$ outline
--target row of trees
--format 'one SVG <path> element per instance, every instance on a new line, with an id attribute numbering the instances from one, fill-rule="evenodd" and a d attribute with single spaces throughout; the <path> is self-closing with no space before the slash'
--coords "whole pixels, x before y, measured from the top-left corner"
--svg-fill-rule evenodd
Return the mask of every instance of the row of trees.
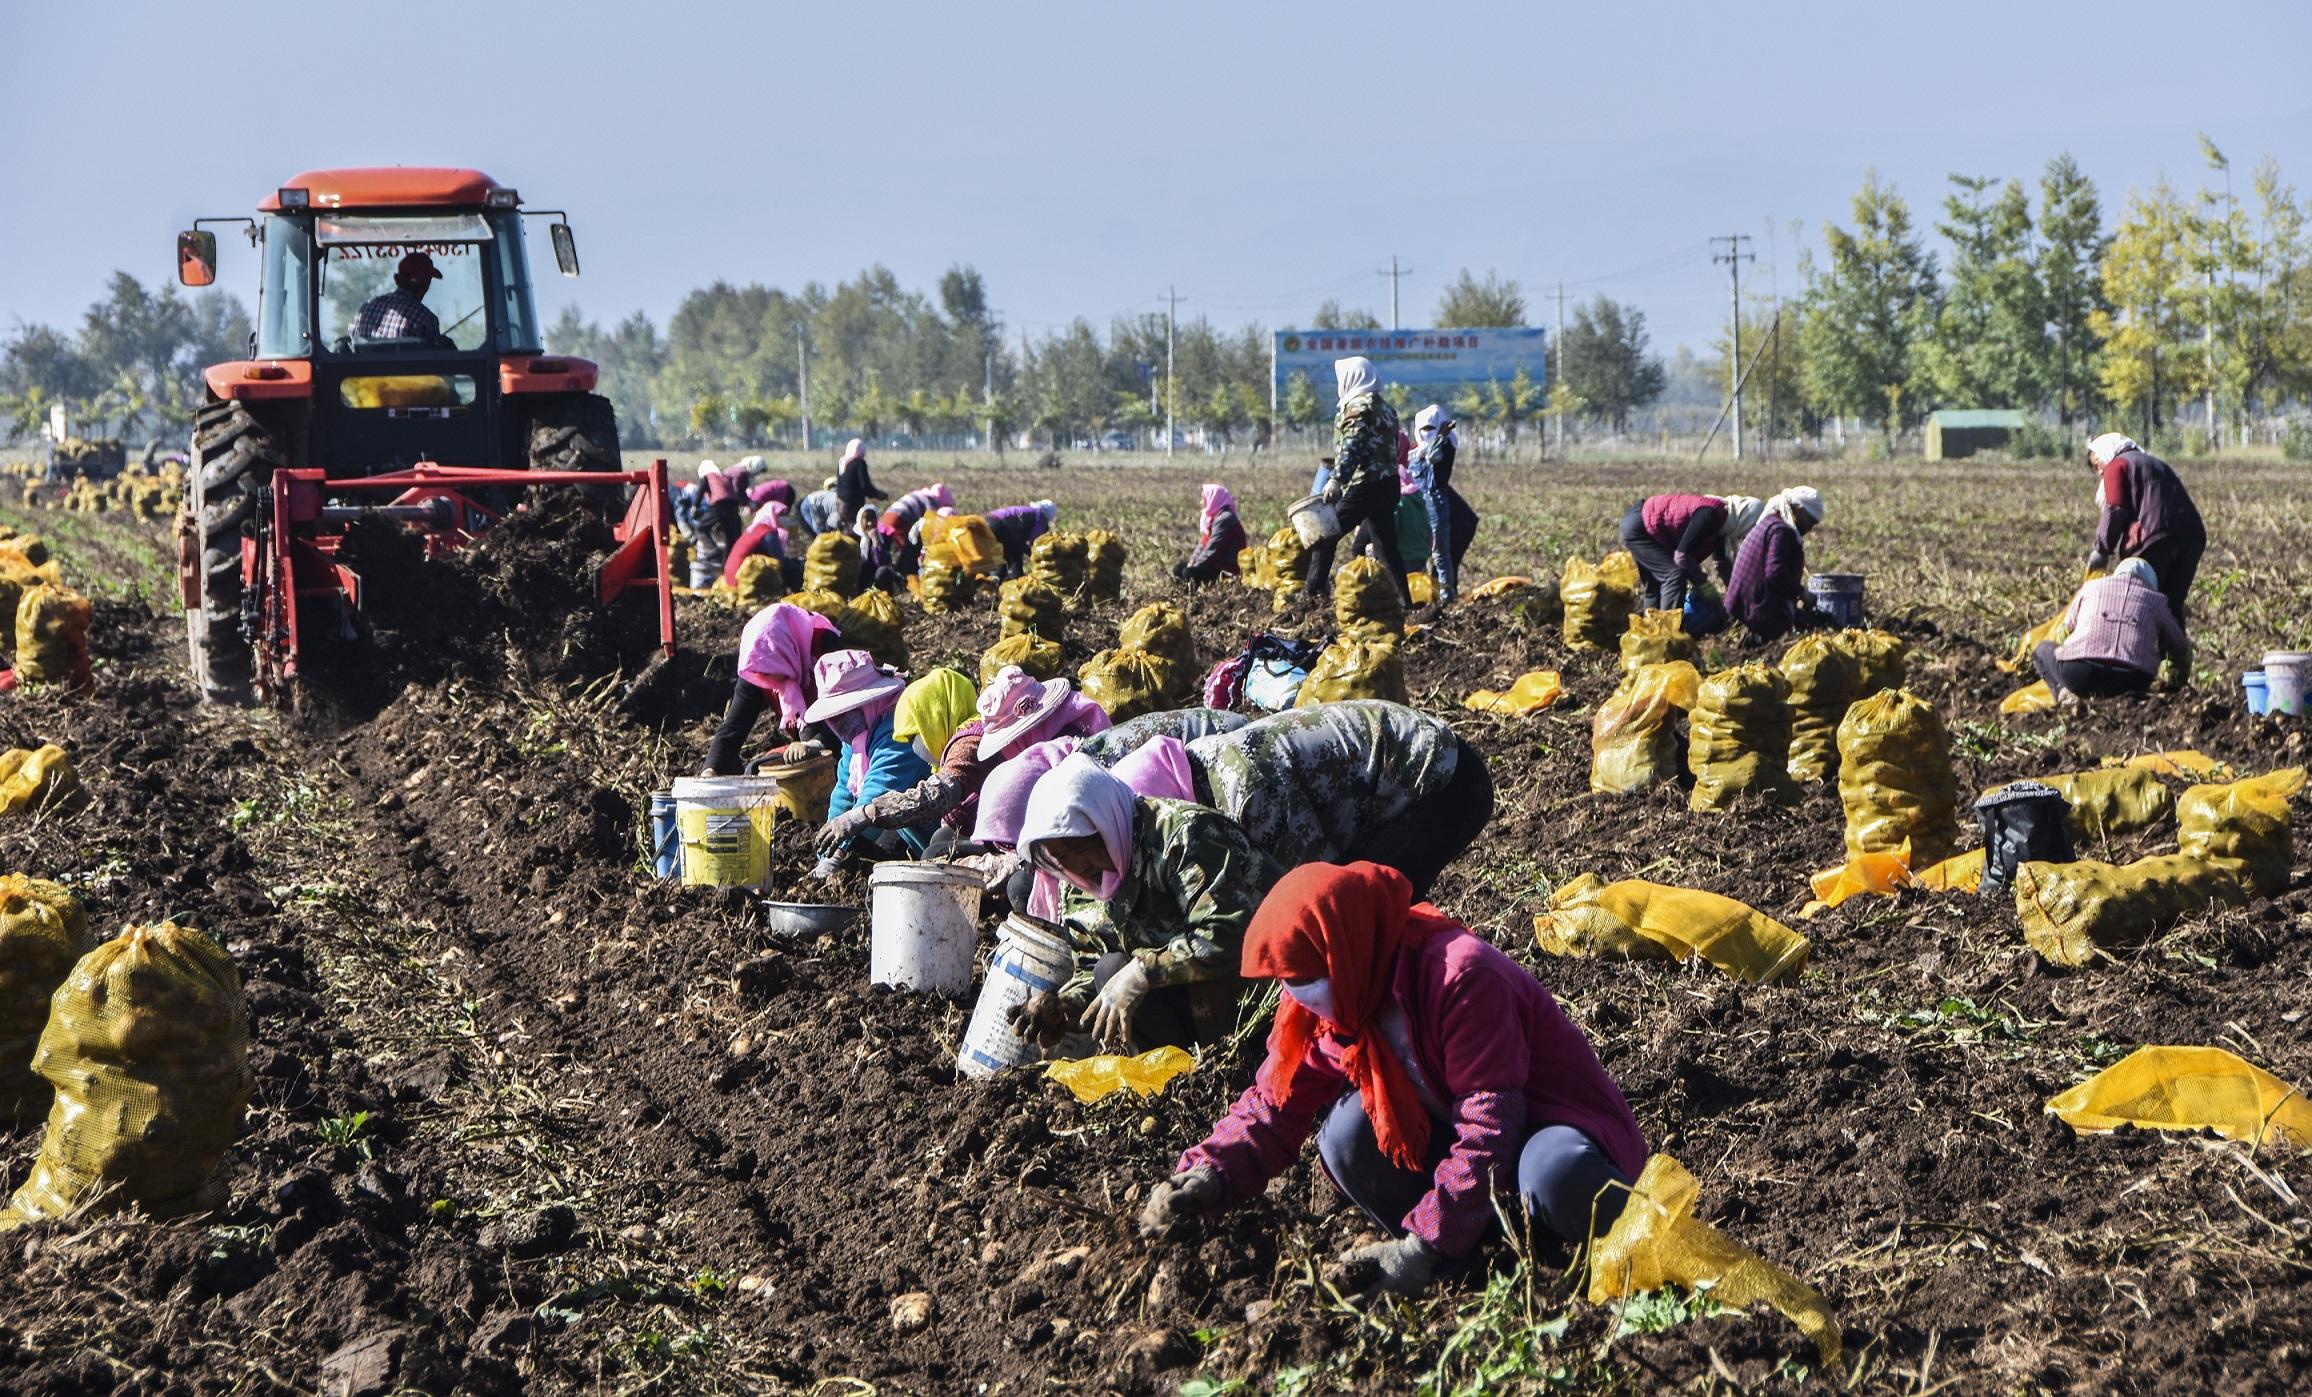
<path id="1" fill-rule="evenodd" d="M 217 291 L 182 297 L 173 285 L 152 293 L 127 272 L 115 272 L 103 297 L 89 307 L 77 332 L 39 324 L 21 326 L 0 355 L 0 433 L 15 441 L 36 435 L 48 421 L 52 405 L 63 404 L 75 435 L 144 437 L 185 427 L 202 394 L 199 370 L 204 364 L 246 357 L 252 324 L 236 298 Z"/>

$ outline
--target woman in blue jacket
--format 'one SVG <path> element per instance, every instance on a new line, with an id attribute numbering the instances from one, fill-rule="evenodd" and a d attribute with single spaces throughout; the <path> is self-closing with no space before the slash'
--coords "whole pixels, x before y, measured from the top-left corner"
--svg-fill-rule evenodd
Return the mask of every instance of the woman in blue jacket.
<path id="1" fill-rule="evenodd" d="M 815 672 L 817 697 L 805 712 L 805 722 L 824 725 L 840 742 L 835 783 L 827 812 L 830 820 L 885 793 L 911 789 L 930 775 L 929 765 L 910 743 L 899 741 L 894 732 L 896 708 L 907 681 L 894 670 L 878 666 L 866 650 L 849 649 L 830 652 L 816 661 Z M 871 844 L 848 840 L 845 851 L 869 858 L 908 857 L 921 853 L 927 832 L 908 829 L 884 832 Z"/>

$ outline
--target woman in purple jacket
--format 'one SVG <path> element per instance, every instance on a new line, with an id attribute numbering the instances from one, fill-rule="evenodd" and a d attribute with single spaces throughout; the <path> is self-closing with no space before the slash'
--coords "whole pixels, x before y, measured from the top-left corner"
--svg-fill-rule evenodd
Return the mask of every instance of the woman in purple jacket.
<path id="1" fill-rule="evenodd" d="M 1005 554 L 1000 575 L 1007 580 L 1025 573 L 1030 550 L 1035 540 L 1051 529 L 1056 521 L 1057 505 L 1049 499 L 1022 505 L 999 508 L 988 512 L 984 517 L 992 534 Z"/>
<path id="2" fill-rule="evenodd" d="M 1835 624 L 1829 616 L 1819 610 L 1806 586 L 1807 571 L 1803 537 L 1821 522 L 1825 511 L 1820 493 L 1811 486 L 1790 487 L 1766 500 L 1757 524 L 1749 530 L 1736 556 L 1724 599 L 1729 616 L 1742 624 L 1755 641 L 1773 641 L 1795 630 L 1817 629 Z"/>
<path id="3" fill-rule="evenodd" d="M 1242 947 L 1243 974 L 1284 982 L 1266 1059 L 1250 1086 L 1204 1142 L 1187 1151 L 1141 1212 L 1143 1235 L 1162 1236 L 1187 1217 L 1250 1199 L 1291 1164 L 1312 1130 L 1329 1180 L 1382 1226 L 1404 1235 L 1350 1251 L 1344 1263 L 1377 1269 L 1379 1288 L 1406 1295 L 1425 1289 L 1440 1261 L 1467 1256 L 1494 1221 L 1493 1196 L 1514 1191 L 1530 1215 L 1571 1243 L 1601 1234 L 1617 1215 L 1647 1152 L 1637 1121 L 1586 1039 L 1534 977 L 1497 948 L 1413 897 L 1404 876 L 1379 864 L 1304 864 L 1277 882 L 1254 917 Z"/>

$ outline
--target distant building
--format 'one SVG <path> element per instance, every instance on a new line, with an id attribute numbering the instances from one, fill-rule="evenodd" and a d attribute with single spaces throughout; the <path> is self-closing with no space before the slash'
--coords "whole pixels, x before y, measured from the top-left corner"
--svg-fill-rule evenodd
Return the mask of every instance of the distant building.
<path id="1" fill-rule="evenodd" d="M 1930 413 L 1925 424 L 1925 459 L 1930 461 L 1965 458 L 1981 451 L 1999 449 L 2007 444 L 2013 434 L 2027 424 L 2029 418 L 2022 411 L 1985 409 L 1965 410 L 1946 409 Z"/>

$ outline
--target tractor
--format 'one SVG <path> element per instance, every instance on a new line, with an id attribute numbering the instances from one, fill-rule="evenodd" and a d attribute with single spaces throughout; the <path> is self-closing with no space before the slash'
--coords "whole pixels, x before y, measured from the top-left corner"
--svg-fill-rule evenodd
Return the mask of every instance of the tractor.
<path id="1" fill-rule="evenodd" d="M 628 591 L 655 591 L 662 651 L 673 654 L 672 596 L 666 573 L 666 467 L 624 470 L 612 405 L 596 393 L 596 364 L 544 353 L 524 245 L 525 218 L 548 216 L 555 259 L 563 275 L 579 274 L 574 237 L 562 212 L 524 210 L 518 192 L 473 169 L 396 167 L 313 171 L 298 175 L 258 205 L 258 217 L 203 218 L 177 237 L 179 281 L 190 287 L 213 285 L 218 264 L 215 225 L 241 225 L 262 266 L 250 358 L 206 367 L 204 401 L 194 418 L 177 549 L 193 676 L 204 703 L 280 702 L 291 693 L 307 640 L 328 632 L 353 637 L 365 580 L 335 556 L 348 527 L 362 518 L 391 520 L 424 536 L 427 558 L 470 544 L 533 487 L 581 487 L 606 510 L 623 506 L 616 547 L 595 581 L 604 606 Z"/>

